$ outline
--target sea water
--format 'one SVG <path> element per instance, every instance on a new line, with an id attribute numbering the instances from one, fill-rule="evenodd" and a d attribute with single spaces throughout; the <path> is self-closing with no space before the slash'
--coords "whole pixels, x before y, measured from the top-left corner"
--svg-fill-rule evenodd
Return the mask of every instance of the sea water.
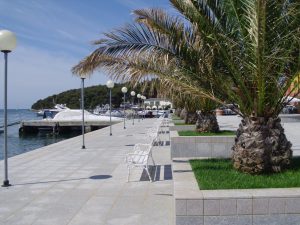
<path id="1" fill-rule="evenodd" d="M 44 146 L 52 144 L 75 136 L 80 135 L 80 132 L 75 132 L 67 134 L 60 134 L 44 133 L 46 132 L 35 134 L 25 135 L 19 134 L 20 123 L 9 127 L 8 128 L 8 157 L 14 156 L 20 154 L 40 148 Z M 8 124 L 11 123 L 24 120 L 36 120 L 41 119 L 41 117 L 37 117 L 36 113 L 31 111 L 27 109 L 8 109 Z M 4 143 L 4 133 L 0 133 L 0 159 L 1 160 L 3 159 Z M 0 132 L 3 130 L 4 111 L 0 109 Z"/>

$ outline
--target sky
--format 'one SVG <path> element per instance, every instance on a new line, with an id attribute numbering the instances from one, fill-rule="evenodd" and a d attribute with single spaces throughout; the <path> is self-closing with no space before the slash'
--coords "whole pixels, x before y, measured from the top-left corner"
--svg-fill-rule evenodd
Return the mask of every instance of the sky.
<path id="1" fill-rule="evenodd" d="M 30 108 L 33 103 L 40 99 L 71 89 L 80 88 L 80 79 L 71 73 L 71 68 L 86 56 L 90 54 L 95 48 L 91 43 L 93 41 L 102 38 L 104 32 L 108 32 L 125 24 L 133 21 L 132 10 L 142 8 L 157 7 L 169 10 L 171 7 L 168 0 L 0 0 L 0 29 L 6 29 L 14 32 L 17 37 L 17 46 L 15 50 L 8 55 L 8 108 Z M 101 84 L 105 84 L 108 79 L 104 73 L 96 72 L 89 78 L 85 80 L 85 87 Z M 0 109 L 3 109 L 4 83 L 4 59 L 3 54 L 0 54 Z"/>

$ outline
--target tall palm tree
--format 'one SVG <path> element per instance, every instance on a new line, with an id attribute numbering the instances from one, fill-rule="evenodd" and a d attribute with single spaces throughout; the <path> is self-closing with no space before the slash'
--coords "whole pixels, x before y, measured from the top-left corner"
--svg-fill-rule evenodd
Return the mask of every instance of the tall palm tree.
<path id="1" fill-rule="evenodd" d="M 243 1 L 233 0 L 169 0 L 181 16 L 172 16 L 161 10 L 157 9 L 135 10 L 136 24 L 127 26 L 106 34 L 106 39 L 102 39 L 96 42 L 97 49 L 74 68 L 75 73 L 88 73 L 100 67 L 107 68 L 117 77 L 122 76 L 138 79 L 154 74 L 161 78 L 168 79 L 184 91 L 193 95 L 210 99 L 218 103 L 236 103 L 239 107 L 239 112 L 243 119 L 238 130 L 235 144 L 233 148 L 233 162 L 236 169 L 249 173 L 258 173 L 274 171 L 280 171 L 289 165 L 292 156 L 291 145 L 287 140 L 278 115 L 286 101 L 285 94 L 300 69 L 300 2 L 296 0 L 247 0 Z"/>

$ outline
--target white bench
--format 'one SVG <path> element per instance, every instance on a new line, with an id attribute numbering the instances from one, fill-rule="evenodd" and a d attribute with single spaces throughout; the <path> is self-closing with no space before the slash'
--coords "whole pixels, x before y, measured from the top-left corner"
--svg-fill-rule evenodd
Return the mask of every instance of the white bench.
<path id="1" fill-rule="evenodd" d="M 128 172 L 128 181 L 129 183 L 130 174 L 130 170 L 135 167 L 140 167 L 146 170 L 148 176 L 151 182 L 153 181 L 149 172 L 149 159 L 151 158 L 153 164 L 155 167 L 155 163 L 152 156 L 152 145 L 150 144 L 135 144 L 133 152 L 127 154 L 125 160 L 127 164 Z"/>

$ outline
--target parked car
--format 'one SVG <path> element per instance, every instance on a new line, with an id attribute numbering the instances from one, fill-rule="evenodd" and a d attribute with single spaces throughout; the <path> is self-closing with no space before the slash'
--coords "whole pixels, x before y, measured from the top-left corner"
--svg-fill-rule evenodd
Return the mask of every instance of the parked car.
<path id="1" fill-rule="evenodd" d="M 291 105 L 287 105 L 282 109 L 281 113 L 284 114 L 292 114 L 297 113 L 297 108 L 295 106 Z"/>
<path id="2" fill-rule="evenodd" d="M 226 105 L 225 105 L 217 109 L 219 110 L 215 111 L 219 114 L 217 115 L 235 115 L 237 114 L 234 110 L 233 112 L 233 108 L 238 109 L 238 106 L 232 104 L 228 104 Z M 223 112 L 220 112 L 221 111 Z"/>

